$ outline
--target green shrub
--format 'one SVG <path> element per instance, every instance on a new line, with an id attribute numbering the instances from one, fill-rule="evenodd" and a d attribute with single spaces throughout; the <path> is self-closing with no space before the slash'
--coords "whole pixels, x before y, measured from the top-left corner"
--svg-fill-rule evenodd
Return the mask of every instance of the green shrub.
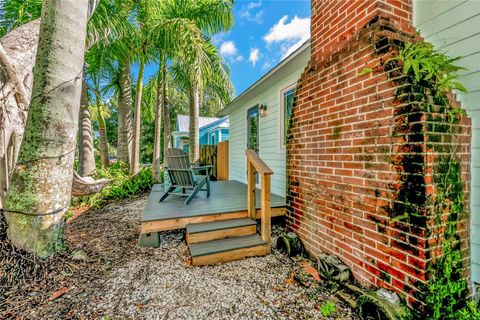
<path id="1" fill-rule="evenodd" d="M 336 307 L 335 303 L 331 301 L 327 301 L 320 306 L 320 310 L 321 312 L 324 317 L 328 317 L 334 313 L 336 312 Z"/>
<path id="2" fill-rule="evenodd" d="M 118 162 L 113 164 L 107 169 L 98 169 L 95 175 L 95 179 L 105 178 L 110 180 L 110 182 L 101 192 L 78 199 L 80 205 L 88 205 L 96 207 L 108 200 L 127 198 L 150 190 L 154 183 L 154 179 L 151 171 L 151 167 L 144 167 L 134 176 L 129 176 L 128 169 L 122 163 Z"/>

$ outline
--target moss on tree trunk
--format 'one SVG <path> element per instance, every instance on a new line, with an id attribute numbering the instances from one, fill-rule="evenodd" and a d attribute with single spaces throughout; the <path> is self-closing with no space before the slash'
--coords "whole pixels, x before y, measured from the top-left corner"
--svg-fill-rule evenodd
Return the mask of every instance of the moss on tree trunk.
<path id="1" fill-rule="evenodd" d="M 128 59 L 121 63 L 120 68 L 121 72 L 120 79 L 120 93 L 118 101 L 118 132 L 117 155 L 118 160 L 129 165 L 130 161 L 130 155 L 132 147 L 132 120 L 133 122 L 131 82 L 130 69 L 130 62 Z"/>
<path id="2" fill-rule="evenodd" d="M 6 195 L 5 206 L 6 210 L 14 210 L 36 215 L 34 216 L 10 212 L 5 214 L 8 225 L 8 237 L 14 245 L 27 251 L 35 253 L 42 257 L 48 256 L 63 248 L 63 228 L 64 214 L 67 210 L 71 197 L 72 173 L 75 150 L 82 81 L 82 72 L 84 57 L 88 4 L 88 0 L 44 0 L 42 7 L 42 20 L 34 76 L 33 93 L 23 140 L 20 149 L 19 157 L 12 176 L 11 183 Z M 57 213 L 44 215 L 51 212 Z"/>

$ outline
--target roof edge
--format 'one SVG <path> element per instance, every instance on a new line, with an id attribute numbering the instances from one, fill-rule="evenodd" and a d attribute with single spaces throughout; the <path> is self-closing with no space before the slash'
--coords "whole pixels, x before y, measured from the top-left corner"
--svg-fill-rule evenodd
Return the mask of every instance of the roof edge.
<path id="1" fill-rule="evenodd" d="M 269 78 L 276 72 L 283 67 L 300 54 L 304 51 L 308 49 L 310 45 L 311 39 L 309 38 L 298 48 L 288 56 L 281 61 L 274 67 L 270 70 L 233 100 L 223 109 L 217 115 L 223 117 L 228 115 L 233 107 L 234 104 L 258 86 Z"/>

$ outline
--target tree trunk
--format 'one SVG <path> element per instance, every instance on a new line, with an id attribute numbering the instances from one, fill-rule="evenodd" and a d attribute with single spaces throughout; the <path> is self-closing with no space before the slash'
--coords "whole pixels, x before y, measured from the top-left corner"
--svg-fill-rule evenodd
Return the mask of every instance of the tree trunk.
<path id="1" fill-rule="evenodd" d="M 158 77 L 157 90 L 157 97 L 155 109 L 155 123 L 154 140 L 154 144 L 152 164 L 152 173 L 154 178 L 157 183 L 161 182 L 160 171 L 160 164 L 161 158 L 160 160 L 161 151 L 160 153 L 161 133 L 161 124 L 162 112 L 161 108 L 162 102 L 162 84 L 161 77 Z"/>
<path id="2" fill-rule="evenodd" d="M 96 166 L 95 162 L 93 141 L 91 120 L 89 107 L 88 103 L 87 88 L 85 81 L 82 81 L 82 89 L 80 109 L 79 122 L 79 161 L 78 172 L 80 176 L 89 176 L 95 172 Z"/>
<path id="3" fill-rule="evenodd" d="M 167 149 L 171 147 L 171 128 L 170 123 L 171 125 L 170 109 L 168 93 L 168 84 L 166 66 L 166 60 L 162 70 L 162 98 L 164 125 L 164 141 L 163 145 L 164 151 L 164 160 L 165 158 L 165 154 Z"/>
<path id="4" fill-rule="evenodd" d="M 15 167 L 5 201 L 5 215 L 8 225 L 7 235 L 14 245 L 29 252 L 33 252 L 42 257 L 46 257 L 63 248 L 63 237 L 64 215 L 71 201 L 72 174 L 76 143 L 84 57 L 88 4 L 88 0 L 44 0 L 42 7 L 42 18 L 38 48 L 34 73 L 33 96 L 30 106 L 23 140 L 20 149 L 18 161 Z"/>
<path id="5" fill-rule="evenodd" d="M 103 169 L 107 169 L 109 165 L 109 160 L 108 143 L 106 129 L 106 125 L 104 117 L 102 111 L 101 106 L 100 95 L 97 91 L 96 96 L 97 94 L 97 110 L 98 114 L 97 114 L 99 130 L 99 133 L 100 161 Z"/>
<path id="6" fill-rule="evenodd" d="M 145 63 L 142 57 L 140 64 L 139 72 L 137 82 L 137 88 L 135 104 L 134 119 L 134 130 L 133 128 L 134 136 L 132 148 L 132 153 L 130 169 L 130 174 L 134 175 L 138 173 L 140 169 L 140 165 L 139 161 L 140 155 L 140 145 L 141 123 L 141 109 L 143 86 L 143 78 Z"/>
<path id="7" fill-rule="evenodd" d="M 195 83 L 191 86 L 190 91 L 189 130 L 189 155 L 191 163 L 198 163 L 200 155 L 199 138 L 199 93 L 198 84 Z"/>
<path id="8" fill-rule="evenodd" d="M 9 176 L 13 170 L 13 165 L 16 161 L 23 134 L 27 116 L 27 104 L 20 102 L 26 99 L 24 97 L 19 99 L 20 96 L 25 95 L 30 99 L 33 79 L 33 69 L 38 42 L 38 37 L 40 26 L 40 20 L 37 19 L 10 32 L 0 39 L 0 45 L 2 54 L 0 56 L 0 207 L 3 207 L 7 188 L 9 183 Z M 8 154 L 7 150 L 14 151 Z"/>
<path id="9" fill-rule="evenodd" d="M 120 93 L 118 103 L 118 132 L 117 155 L 118 160 L 128 165 L 130 164 L 130 156 L 132 148 L 132 123 L 133 119 L 132 110 L 132 97 L 131 86 L 130 65 L 130 61 L 127 60 L 120 65 L 121 74 L 120 77 Z"/>

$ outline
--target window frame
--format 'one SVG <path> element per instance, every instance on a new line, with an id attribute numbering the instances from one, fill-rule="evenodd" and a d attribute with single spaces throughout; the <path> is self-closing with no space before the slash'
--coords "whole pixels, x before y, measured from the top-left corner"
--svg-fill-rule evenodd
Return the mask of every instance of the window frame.
<path id="1" fill-rule="evenodd" d="M 254 104 L 250 107 L 246 108 L 245 113 L 245 149 L 249 149 L 249 144 L 248 140 L 249 132 L 249 116 L 250 110 L 255 109 L 256 107 L 258 115 L 257 117 L 258 119 L 257 128 L 257 134 L 258 142 L 257 140 L 258 148 L 258 153 L 260 153 L 260 133 L 261 123 L 260 125 L 261 118 L 259 113 L 260 103 L 255 103 L 257 104 Z"/>
<path id="2" fill-rule="evenodd" d="M 284 94 L 289 91 L 293 89 L 296 91 L 297 83 L 298 82 L 293 82 L 295 83 L 292 83 L 280 90 L 279 94 L 280 110 L 279 109 L 280 113 L 279 119 L 280 123 L 279 128 L 280 128 L 279 133 L 279 146 L 282 151 L 286 149 L 286 141 L 284 132 L 285 130 L 285 103 Z"/>

